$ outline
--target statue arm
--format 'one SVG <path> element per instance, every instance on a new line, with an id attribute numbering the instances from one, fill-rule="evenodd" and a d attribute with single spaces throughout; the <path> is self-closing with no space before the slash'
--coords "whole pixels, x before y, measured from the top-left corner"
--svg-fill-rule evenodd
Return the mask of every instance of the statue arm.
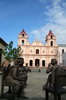
<path id="1" fill-rule="evenodd" d="M 46 69 L 46 73 L 50 73 L 52 70 L 52 66 L 51 66 Z"/>

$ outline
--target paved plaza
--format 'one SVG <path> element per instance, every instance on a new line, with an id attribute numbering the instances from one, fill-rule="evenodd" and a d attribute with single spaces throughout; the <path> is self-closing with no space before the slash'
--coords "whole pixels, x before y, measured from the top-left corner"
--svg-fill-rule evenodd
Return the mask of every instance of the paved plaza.
<path id="1" fill-rule="evenodd" d="M 45 93 L 42 89 L 43 83 L 44 85 L 48 76 L 45 72 L 46 72 L 46 69 L 44 68 L 41 69 L 41 72 L 38 71 L 38 69 L 34 69 L 36 68 L 32 69 L 32 72 L 29 72 L 28 75 L 27 88 L 25 88 L 24 92 L 25 90 L 25 96 L 26 96 L 29 98 L 25 100 L 45 100 Z M 62 100 L 66 100 L 66 95 L 63 95 L 62 98 Z M 48 100 L 53 100 L 53 95 L 50 94 L 50 99 Z M 19 98 L 19 100 L 24 100 L 26 99 Z M 0 87 L 1 85 L 1 76 L 0 78 Z M 5 88 L 5 93 L 7 90 L 7 88 Z M 3 100 L 7 100 L 5 99 L 0 99 Z M 1 90 L 1 86 L 0 88 Z"/>

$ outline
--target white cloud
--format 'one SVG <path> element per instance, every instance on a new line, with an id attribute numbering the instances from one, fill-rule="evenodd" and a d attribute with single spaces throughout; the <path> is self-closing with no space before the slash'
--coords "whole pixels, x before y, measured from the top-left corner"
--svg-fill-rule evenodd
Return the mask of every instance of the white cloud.
<path id="1" fill-rule="evenodd" d="M 41 40 L 39 39 L 41 39 L 43 43 L 45 40 L 45 38 L 49 31 L 52 30 L 52 31 L 55 35 L 57 39 L 57 43 L 66 43 L 66 15 L 65 8 L 66 2 L 62 2 L 62 0 L 51 0 L 51 2 L 52 4 L 48 6 L 47 4 L 45 8 L 46 8 L 46 12 L 45 10 L 44 13 L 48 18 L 48 22 L 43 26 L 40 27 L 42 28 L 35 30 L 34 31 L 33 29 L 32 34 L 34 34 L 35 39 Z M 43 1 L 45 0 L 41 0 L 39 1 Z"/>
<path id="2" fill-rule="evenodd" d="M 65 28 L 56 24 L 49 24 L 51 23 L 47 24 L 39 29 L 37 30 L 32 31 L 32 33 L 34 36 L 35 40 L 39 40 L 40 41 L 41 40 L 44 44 L 46 36 L 49 32 L 51 29 L 54 35 L 55 35 L 57 39 L 57 43 L 61 43 L 59 44 L 64 43 L 65 43 L 66 39 L 66 32 Z"/>
<path id="3" fill-rule="evenodd" d="M 47 15 L 49 17 L 50 21 L 55 23 L 58 24 L 62 25 L 66 25 L 66 15 L 65 11 L 62 7 L 61 4 L 61 0 L 53 0 L 56 1 L 52 3 L 52 7 L 51 5 L 46 7 L 46 11 L 44 12 L 46 16 Z M 63 4 L 63 3 L 62 2 L 62 4 Z"/>

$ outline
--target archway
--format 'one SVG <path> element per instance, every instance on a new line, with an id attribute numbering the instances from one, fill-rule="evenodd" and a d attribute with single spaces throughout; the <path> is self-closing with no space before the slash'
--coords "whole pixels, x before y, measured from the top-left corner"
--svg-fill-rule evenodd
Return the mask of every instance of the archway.
<path id="1" fill-rule="evenodd" d="M 29 63 L 30 66 L 33 66 L 33 60 L 30 60 Z"/>
<path id="2" fill-rule="evenodd" d="M 51 40 L 50 45 L 53 46 L 53 41 L 52 42 Z"/>
<path id="3" fill-rule="evenodd" d="M 22 40 L 22 45 L 24 45 L 24 40 Z"/>
<path id="4" fill-rule="evenodd" d="M 40 66 L 40 60 L 39 59 L 35 59 L 35 66 Z"/>
<path id="5" fill-rule="evenodd" d="M 45 60 L 42 60 L 42 66 L 45 66 Z"/>

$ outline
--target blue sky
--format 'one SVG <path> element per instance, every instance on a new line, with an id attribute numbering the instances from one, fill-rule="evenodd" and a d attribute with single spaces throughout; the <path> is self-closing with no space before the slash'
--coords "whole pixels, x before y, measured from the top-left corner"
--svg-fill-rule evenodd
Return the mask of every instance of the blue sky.
<path id="1" fill-rule="evenodd" d="M 26 33 L 27 33 L 29 38 L 29 42 L 31 43 L 35 40 L 39 40 L 42 41 L 43 44 L 45 44 L 45 38 L 49 31 L 52 30 L 52 31 L 55 35 L 57 39 L 57 43 L 60 44 L 65 44 L 66 42 L 66 0 L 0 0 L 0 37 L 3 38 L 8 44 L 11 41 L 15 42 L 14 43 L 14 47 L 16 47 L 18 43 L 18 36 L 20 32 L 21 32 L 23 28 L 24 29 Z"/>

